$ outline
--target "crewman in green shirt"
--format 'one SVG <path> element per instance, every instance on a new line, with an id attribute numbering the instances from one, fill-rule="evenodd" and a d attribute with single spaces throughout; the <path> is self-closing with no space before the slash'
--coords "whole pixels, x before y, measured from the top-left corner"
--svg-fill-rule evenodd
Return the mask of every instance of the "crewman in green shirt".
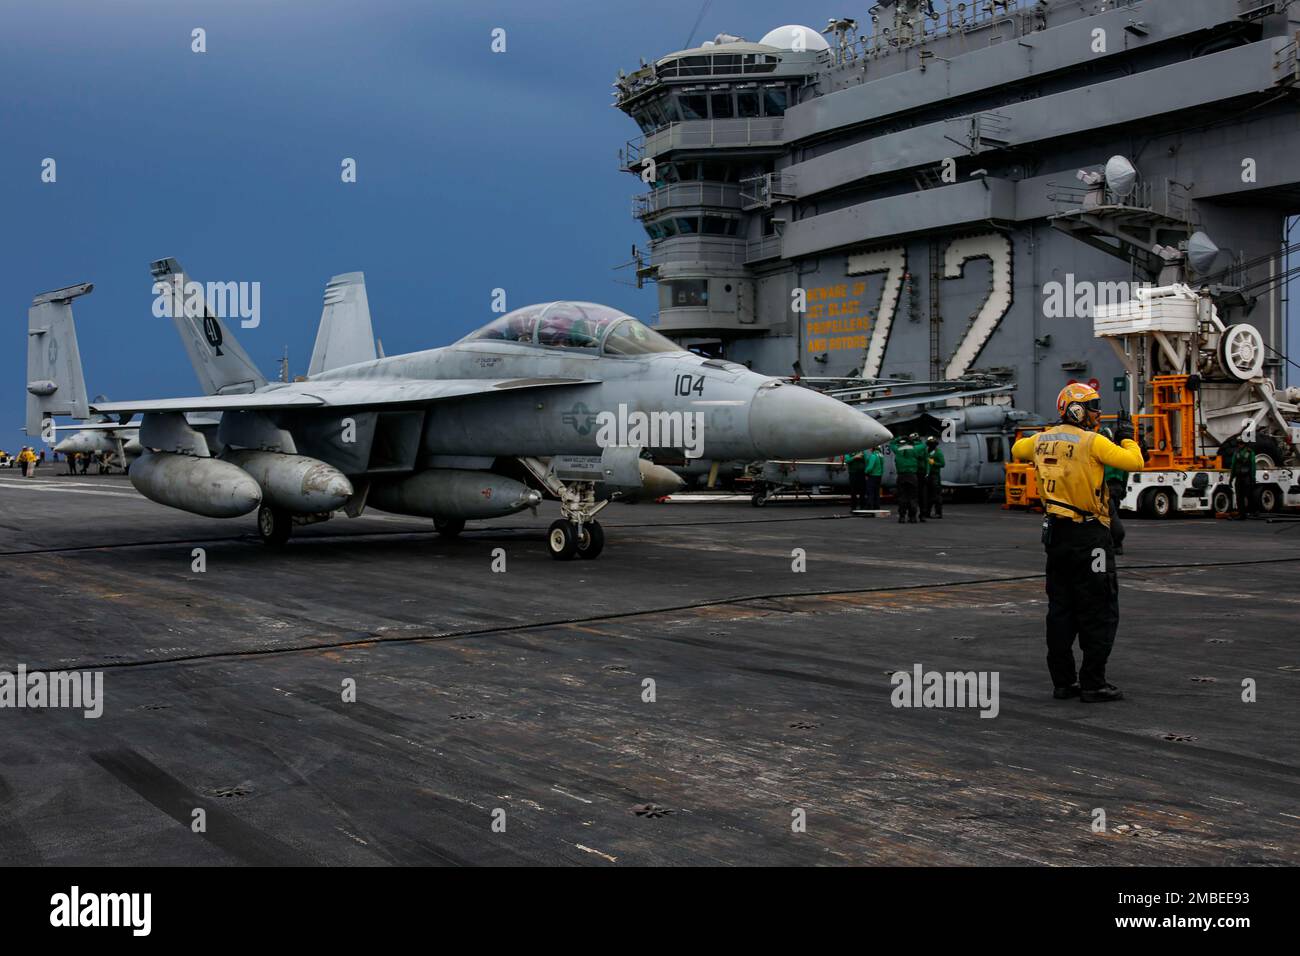
<path id="1" fill-rule="evenodd" d="M 896 471 L 896 496 L 898 504 L 898 523 L 917 523 L 918 461 L 915 434 L 902 439 L 895 437 L 890 443 L 890 448 L 894 458 Z"/>
<path id="2" fill-rule="evenodd" d="M 868 510 L 880 510 L 880 500 L 884 461 L 884 457 L 878 449 L 872 449 L 867 458 L 865 471 L 866 479 L 866 497 Z"/>
<path id="3" fill-rule="evenodd" d="M 1237 447 L 1230 464 L 1238 520 L 1245 520 L 1253 511 L 1256 480 L 1255 477 L 1256 463 L 1254 450 L 1250 445 L 1243 442 Z"/>
<path id="4" fill-rule="evenodd" d="M 931 436 L 926 440 L 928 465 L 927 484 L 927 493 L 922 513 L 923 518 L 932 516 L 936 518 L 942 518 L 942 489 L 941 472 L 946 463 L 945 457 L 937 437 Z"/>
<path id="5" fill-rule="evenodd" d="M 926 441 L 916 433 L 909 437 L 912 438 L 917 459 L 917 489 L 918 511 L 920 522 L 926 522 L 929 509 L 929 459 Z"/>

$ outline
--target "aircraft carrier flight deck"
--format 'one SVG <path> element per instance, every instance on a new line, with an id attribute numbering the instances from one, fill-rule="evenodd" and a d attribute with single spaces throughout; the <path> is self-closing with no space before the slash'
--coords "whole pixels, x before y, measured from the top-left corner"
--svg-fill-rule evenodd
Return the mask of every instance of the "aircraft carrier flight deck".
<path id="1" fill-rule="evenodd" d="M 924 526 L 851 516 L 840 500 L 779 502 L 762 509 L 705 494 L 605 511 L 612 542 L 599 563 L 553 561 L 540 546 L 556 505 L 440 539 L 427 520 L 370 514 L 303 527 L 282 552 L 259 543 L 252 518 L 222 523 L 148 502 L 121 476 L 64 476 L 45 466 L 31 480 L 0 473 L 0 588 L 25 595 L 0 628 L 0 657 L 39 669 L 103 672 L 103 713 L 93 720 L 68 709 L 29 709 L 0 746 L 0 838 L 10 864 L 520 864 L 1298 864 L 1296 789 L 1300 777 L 1294 580 L 1300 529 L 1285 519 L 1132 521 L 1121 569 L 1123 618 L 1110 673 L 1128 697 L 1106 708 L 1053 699 L 1043 666 L 1044 574 L 1037 515 L 1008 513 L 993 504 L 954 505 Z M 891 674 L 919 662 L 925 669 L 998 673 L 998 720 L 976 710 L 893 706 Z M 1091 826 L 1099 804 L 1109 815 L 1105 833 Z"/>

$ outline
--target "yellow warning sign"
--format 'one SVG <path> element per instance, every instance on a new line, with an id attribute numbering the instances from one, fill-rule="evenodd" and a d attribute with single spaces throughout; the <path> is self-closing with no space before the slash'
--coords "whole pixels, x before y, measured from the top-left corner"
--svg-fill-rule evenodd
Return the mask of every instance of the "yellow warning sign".
<path id="1" fill-rule="evenodd" d="M 866 290 L 866 282 L 856 281 L 810 288 L 806 290 L 806 310 L 803 317 L 805 325 L 805 346 L 809 354 L 866 348 L 873 319 L 865 310 L 863 297 Z"/>

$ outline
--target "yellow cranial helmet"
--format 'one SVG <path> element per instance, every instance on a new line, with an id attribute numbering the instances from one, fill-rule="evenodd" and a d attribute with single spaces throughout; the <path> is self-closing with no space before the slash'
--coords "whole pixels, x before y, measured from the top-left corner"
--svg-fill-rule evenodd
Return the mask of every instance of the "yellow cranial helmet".
<path id="1" fill-rule="evenodd" d="M 1077 382 L 1068 384 L 1058 395 L 1057 408 L 1062 421 L 1079 426 L 1094 424 L 1100 417 L 1100 397 L 1098 392 L 1089 385 Z"/>

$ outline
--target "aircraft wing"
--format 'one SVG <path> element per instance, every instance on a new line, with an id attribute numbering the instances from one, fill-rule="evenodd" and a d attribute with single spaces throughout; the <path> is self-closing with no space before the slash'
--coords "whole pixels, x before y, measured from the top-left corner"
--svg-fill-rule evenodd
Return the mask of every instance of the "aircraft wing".
<path id="1" fill-rule="evenodd" d="M 380 379 L 304 382 L 291 386 L 250 393 L 133 401 L 96 403 L 90 406 L 95 413 L 120 415 L 196 411 L 221 412 L 228 411 L 302 409 L 317 407 L 366 407 L 428 402 L 480 394 L 486 394 L 554 386 L 596 384 L 596 379 L 540 378 L 512 379 L 453 379 L 429 381 L 384 380 Z"/>
<path id="2" fill-rule="evenodd" d="M 138 428 L 140 423 L 136 422 L 119 423 L 115 422 L 86 422 L 66 425 L 54 425 L 55 431 L 70 431 L 74 432 L 87 431 L 118 431 Z"/>

